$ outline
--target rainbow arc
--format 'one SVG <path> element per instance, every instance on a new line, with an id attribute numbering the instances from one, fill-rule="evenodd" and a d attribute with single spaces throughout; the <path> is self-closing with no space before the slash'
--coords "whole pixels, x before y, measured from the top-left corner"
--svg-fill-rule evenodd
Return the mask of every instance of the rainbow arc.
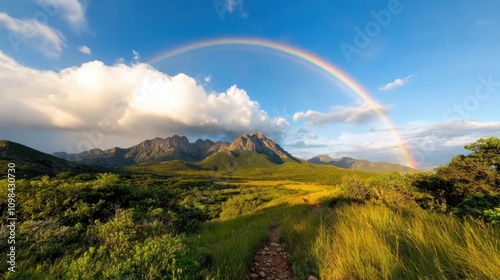
<path id="1" fill-rule="evenodd" d="M 221 38 L 217 39 L 213 39 L 196 42 L 179 47 L 165 52 L 145 62 L 152 65 L 166 59 L 172 57 L 192 51 L 205 48 L 228 45 L 235 45 L 252 46 L 269 49 L 285 53 L 293 57 L 298 58 L 317 67 L 332 76 L 346 86 L 367 104 L 389 128 L 395 139 L 408 166 L 416 168 L 416 164 L 411 153 L 389 117 L 386 114 L 383 109 L 375 99 L 357 82 L 351 77 L 333 64 L 313 54 L 295 47 L 272 41 L 258 38 Z"/>

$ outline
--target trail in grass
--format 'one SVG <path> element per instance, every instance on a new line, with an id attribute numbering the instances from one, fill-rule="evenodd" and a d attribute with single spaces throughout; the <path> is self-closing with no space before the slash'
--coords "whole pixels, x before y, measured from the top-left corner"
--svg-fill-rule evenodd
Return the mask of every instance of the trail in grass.
<path id="1" fill-rule="evenodd" d="M 253 260 L 249 271 L 247 274 L 246 279 L 291 280 L 293 279 L 293 271 L 289 261 L 290 254 L 286 250 L 285 244 L 279 243 L 280 235 L 280 227 L 275 227 L 271 229 L 268 242 L 256 253 Z"/>

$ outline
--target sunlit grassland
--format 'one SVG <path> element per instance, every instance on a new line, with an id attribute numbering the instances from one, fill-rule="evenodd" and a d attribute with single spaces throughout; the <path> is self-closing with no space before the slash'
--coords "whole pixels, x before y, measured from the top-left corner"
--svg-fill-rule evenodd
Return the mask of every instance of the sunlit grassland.
<path id="1" fill-rule="evenodd" d="M 189 178 L 207 179 L 229 183 L 240 180 L 289 181 L 313 183 L 328 185 L 336 185 L 342 183 L 344 176 L 354 176 L 361 179 L 371 177 L 375 175 L 374 173 L 355 170 L 344 169 L 328 165 L 318 165 L 303 161 L 299 162 L 285 162 L 282 164 L 274 164 L 260 165 L 256 164 L 248 165 L 250 161 L 240 160 L 231 164 L 225 163 L 215 170 L 210 169 L 202 164 L 198 165 L 185 163 L 181 161 L 147 164 L 141 164 L 122 168 L 128 172 L 145 173 L 166 176 L 175 176 Z"/>
<path id="2" fill-rule="evenodd" d="M 336 197 L 340 195 L 340 190 L 337 186 L 324 185 L 316 183 L 299 182 L 287 180 L 242 180 L 237 183 L 238 186 L 251 186 L 264 188 L 267 192 L 276 194 L 276 198 L 263 205 L 260 209 L 285 204 L 293 205 L 302 204 L 316 204 L 326 199 Z"/>
<path id="3" fill-rule="evenodd" d="M 266 239 L 270 228 L 279 224 L 281 228 L 281 239 L 287 246 L 287 250 L 291 253 L 295 276 L 299 279 L 306 279 L 308 275 L 316 275 L 323 279 L 496 279 L 500 272 L 500 228 L 476 220 L 464 219 L 448 215 L 430 212 L 411 206 L 403 206 L 400 211 L 385 206 L 377 202 L 349 198 L 337 187 L 291 181 L 267 180 L 249 180 L 240 182 L 241 186 L 251 186 L 270 192 L 289 193 L 280 196 L 239 217 L 225 221 L 215 221 L 206 225 L 200 233 L 201 239 L 205 236 L 211 236 L 213 242 L 213 255 L 215 259 L 224 260 L 211 275 L 215 279 L 228 275 L 226 279 L 239 279 L 245 272 L 257 247 Z M 243 254 L 239 260 L 229 256 Z M 222 246 L 215 240 L 221 240 Z"/>
<path id="4" fill-rule="evenodd" d="M 19 269 L 25 274 L 13 274 L 14 279 L 72 279 L 77 274 L 82 279 L 118 279 L 132 269 L 135 276 L 144 274 L 147 269 L 156 273 L 159 279 L 244 279 L 256 251 L 267 239 L 272 227 L 280 227 L 280 237 L 291 257 L 291 261 L 296 279 L 306 279 L 311 274 L 323 279 L 497 279 L 500 274 L 500 229 L 493 224 L 440 212 L 440 203 L 428 208 L 430 198 L 421 190 L 410 185 L 414 177 L 393 173 L 377 175 L 364 180 L 356 173 L 346 172 L 337 174 L 340 184 L 328 184 L 327 176 L 310 180 L 250 178 L 206 176 L 207 170 L 186 170 L 198 176 L 171 174 L 124 173 L 120 176 L 112 174 L 100 174 L 94 179 L 90 175 L 71 178 L 43 178 L 39 180 L 19 180 L 16 189 L 26 222 L 20 225 L 19 237 L 23 244 L 34 243 L 29 249 L 31 256 L 20 255 Z M 4 181 L 0 192 L 7 197 L 7 189 Z M 5 237 L 7 232 L 3 227 L 0 234 Z M 42 229 L 33 231 L 34 226 Z"/>
<path id="5" fill-rule="evenodd" d="M 309 212 L 312 206 L 307 204 L 317 202 L 324 198 L 331 197 L 337 195 L 339 191 L 337 187 L 288 181 L 253 181 L 249 180 L 240 182 L 241 187 L 247 187 L 258 188 L 261 195 L 275 198 L 262 204 L 257 207 L 234 217 L 222 218 L 205 223 L 201 228 L 192 238 L 197 247 L 201 248 L 211 256 L 207 261 L 208 265 L 205 275 L 205 279 L 243 279 L 250 263 L 256 251 L 267 238 L 272 227 L 281 225 L 285 218 L 290 219 L 294 217 L 300 219 Z M 224 209 L 220 217 L 225 217 Z"/>
<path id="6" fill-rule="evenodd" d="M 304 216 L 297 223 L 297 217 L 288 216 L 283 221 L 283 240 L 293 245 L 291 252 L 296 265 L 295 273 L 301 280 L 309 274 L 317 275 L 322 279 L 497 279 L 500 274 L 500 229 L 476 221 L 464 220 L 451 216 L 421 211 L 406 213 L 391 210 L 383 206 L 352 203 L 332 208 L 324 207 L 315 212 Z"/>

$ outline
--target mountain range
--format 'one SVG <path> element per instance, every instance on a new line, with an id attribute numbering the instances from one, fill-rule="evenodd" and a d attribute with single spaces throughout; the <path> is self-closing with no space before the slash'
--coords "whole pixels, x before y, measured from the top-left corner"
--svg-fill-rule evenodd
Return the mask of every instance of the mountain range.
<path id="1" fill-rule="evenodd" d="M 200 139 L 191 144 L 185 136 L 175 135 L 171 137 L 163 138 L 158 137 L 151 140 L 147 140 L 128 148 L 119 148 L 117 147 L 105 150 L 98 149 L 94 149 L 77 154 L 69 154 L 62 152 L 52 154 L 59 158 L 88 164 L 112 167 L 118 167 L 141 163 L 150 163 L 174 160 L 181 160 L 189 162 L 199 162 L 210 158 L 216 156 L 221 153 L 235 158 L 240 152 L 253 152 L 263 155 L 270 161 L 277 164 L 282 163 L 287 160 L 299 161 L 276 143 L 257 131 L 249 134 L 244 134 L 236 139 L 232 142 L 204 140 Z"/>
<path id="2" fill-rule="evenodd" d="M 328 155 L 323 154 L 314 157 L 308 160 L 309 162 L 317 164 L 333 165 L 342 168 L 375 172 L 380 172 L 395 171 L 403 173 L 413 173 L 418 171 L 418 170 L 402 165 L 384 162 L 371 162 L 366 160 L 350 158 L 351 157 L 333 158 Z"/>
<path id="3" fill-rule="evenodd" d="M 185 167 L 217 170 L 221 168 L 227 169 L 237 165 L 238 168 L 271 167 L 287 162 L 302 163 L 306 162 L 293 156 L 272 140 L 257 131 L 247 134 L 243 134 L 232 142 L 204 140 L 200 139 L 192 143 L 184 136 L 175 135 L 171 137 L 147 140 L 128 148 L 122 148 L 116 147 L 104 150 L 96 148 L 76 154 L 70 154 L 63 152 L 59 152 L 49 155 L 15 142 L 0 140 L 0 161 L 17 161 L 27 170 L 35 170 L 33 176 L 40 174 L 52 175 L 61 172 L 77 173 L 81 171 L 97 171 L 107 168 L 123 167 L 133 165 L 169 162 L 175 164 L 181 168 Z M 401 165 L 382 162 L 377 163 L 345 157 L 338 160 L 327 155 L 320 155 L 307 160 L 310 163 L 335 166 L 340 168 L 375 172 L 396 171 L 405 173 L 410 172 L 416 172 L 417 170 Z"/>

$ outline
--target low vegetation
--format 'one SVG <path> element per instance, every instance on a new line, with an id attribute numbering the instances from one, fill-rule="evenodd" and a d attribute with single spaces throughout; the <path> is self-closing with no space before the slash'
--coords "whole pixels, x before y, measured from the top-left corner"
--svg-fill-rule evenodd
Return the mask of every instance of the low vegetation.
<path id="1" fill-rule="evenodd" d="M 17 252 L 16 273 L 5 273 L 8 263 L 0 262 L 0 272 L 5 279 L 244 279 L 255 252 L 267 238 L 271 227 L 281 226 L 281 241 L 286 244 L 296 279 L 306 279 L 310 275 L 325 279 L 496 279 L 500 273 L 500 139 L 490 138 L 465 146 L 471 153 L 453 158 L 449 164 L 438 168 L 436 172 L 409 174 L 389 173 L 375 174 L 301 162 L 287 162 L 265 168 L 249 163 L 244 167 L 236 165 L 211 170 L 176 162 L 128 167 L 112 173 L 68 173 L 17 180 L 16 187 L 18 223 L 16 241 Z M 0 232 L 0 238 L 5 241 L 9 231 L 3 222 Z M 0 196 L 8 197 L 5 179 L 0 185 Z M 3 199 L 0 206 L 4 222 L 7 205 Z M 8 244 L 1 242 L 0 251 L 6 252 Z"/>

